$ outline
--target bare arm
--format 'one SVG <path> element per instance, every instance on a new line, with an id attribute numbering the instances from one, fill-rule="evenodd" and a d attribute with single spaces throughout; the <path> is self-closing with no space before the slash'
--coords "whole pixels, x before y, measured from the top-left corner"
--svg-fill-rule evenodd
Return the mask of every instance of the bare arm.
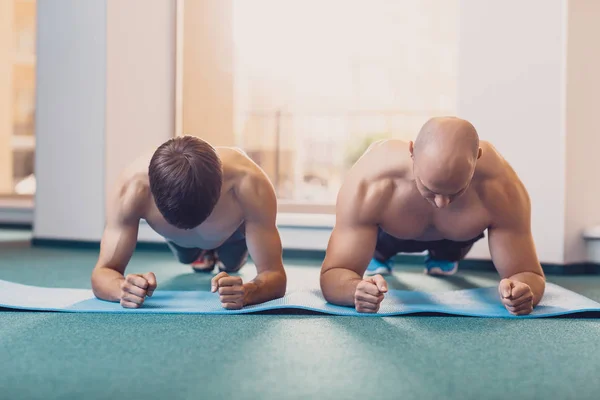
<path id="1" fill-rule="evenodd" d="M 346 306 L 354 306 L 356 289 L 361 281 L 375 250 L 377 235 L 377 225 L 359 225 L 346 222 L 342 219 L 336 223 L 329 241 L 325 259 L 322 266 L 320 282 L 322 291 L 325 298 L 329 303 Z"/>
<path id="2" fill-rule="evenodd" d="M 287 279 L 282 260 L 282 244 L 276 224 L 277 202 L 275 192 L 267 177 L 262 175 L 245 177 L 240 184 L 237 194 L 245 214 L 246 238 L 249 253 L 257 269 L 257 275 L 254 280 L 244 284 L 244 296 L 243 305 L 258 304 L 284 296 L 286 291 Z"/>
<path id="3" fill-rule="evenodd" d="M 124 274 L 127 265 L 136 247 L 137 237 L 140 218 L 139 201 L 140 192 L 138 188 L 132 187 L 125 187 L 110 200 L 105 229 L 102 237 L 99 258 L 92 274 L 92 288 L 94 293 L 98 298 L 109 301 L 120 301 L 122 297 L 122 284 L 125 279 Z"/>
<path id="4" fill-rule="evenodd" d="M 340 190 L 336 205 L 336 223 L 329 241 L 325 259 L 322 266 L 320 283 L 323 294 L 327 301 L 334 304 L 348 306 L 355 306 L 358 312 L 376 312 L 387 288 L 385 281 L 380 275 L 364 280 L 363 276 L 374 253 L 377 239 L 378 222 L 381 214 L 393 192 L 393 187 L 384 181 L 367 183 L 362 182 L 360 177 L 350 175 Z"/>
<path id="5" fill-rule="evenodd" d="M 500 200 L 502 204 L 497 205 L 494 215 L 494 223 L 489 230 L 489 246 L 493 262 L 501 278 L 517 283 L 526 284 L 531 290 L 533 307 L 537 305 L 543 296 L 545 288 L 545 277 L 538 259 L 531 231 L 531 210 L 529 198 L 523 186 L 519 182 L 506 189 L 504 198 Z"/>

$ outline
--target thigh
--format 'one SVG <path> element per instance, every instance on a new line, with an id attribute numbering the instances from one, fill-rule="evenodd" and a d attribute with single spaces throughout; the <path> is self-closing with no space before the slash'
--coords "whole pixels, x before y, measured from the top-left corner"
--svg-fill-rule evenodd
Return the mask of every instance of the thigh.
<path id="1" fill-rule="evenodd" d="M 437 260 L 450 261 L 454 261 L 454 262 L 463 260 L 476 242 L 485 236 L 482 234 L 470 241 L 458 242 L 448 240 L 444 240 L 436 243 L 434 246 L 429 249 L 429 253 L 432 259 Z"/>
<path id="2" fill-rule="evenodd" d="M 375 254 L 376 258 L 387 260 L 399 253 L 418 253 L 426 251 L 428 248 L 426 242 L 411 240 L 400 239 L 388 234 L 379 227 Z"/>
<path id="3" fill-rule="evenodd" d="M 183 264 L 190 264 L 197 260 L 201 254 L 203 250 L 198 248 L 188 248 L 182 247 L 170 241 L 167 241 L 167 244 L 179 262 Z"/>

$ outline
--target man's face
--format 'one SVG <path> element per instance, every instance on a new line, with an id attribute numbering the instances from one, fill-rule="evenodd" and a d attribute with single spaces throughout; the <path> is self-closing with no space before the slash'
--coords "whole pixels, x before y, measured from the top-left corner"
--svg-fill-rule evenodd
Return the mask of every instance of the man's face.
<path id="1" fill-rule="evenodd" d="M 434 207 L 440 209 L 448 206 L 466 192 L 470 184 L 472 177 L 472 172 L 468 174 L 454 174 L 450 175 L 446 172 L 442 174 L 430 171 L 424 168 L 419 169 L 415 162 L 413 164 L 413 172 L 416 186 L 421 195 Z"/>

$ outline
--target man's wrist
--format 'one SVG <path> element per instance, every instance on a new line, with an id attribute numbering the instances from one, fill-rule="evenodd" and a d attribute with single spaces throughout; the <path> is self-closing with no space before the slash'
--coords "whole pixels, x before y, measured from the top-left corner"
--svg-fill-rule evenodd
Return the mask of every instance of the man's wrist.
<path id="1" fill-rule="evenodd" d="M 252 303 L 252 298 L 253 300 L 254 295 L 258 289 L 258 285 L 256 283 L 252 282 L 248 282 L 243 284 L 244 289 L 244 293 L 243 306 L 245 306 Z"/>

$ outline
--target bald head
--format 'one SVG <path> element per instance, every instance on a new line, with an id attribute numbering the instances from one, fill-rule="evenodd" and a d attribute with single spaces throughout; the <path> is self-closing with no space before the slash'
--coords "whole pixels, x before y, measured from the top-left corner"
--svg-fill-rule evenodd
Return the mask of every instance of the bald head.
<path id="1" fill-rule="evenodd" d="M 477 158 L 479 147 L 479 137 L 473 125 L 467 121 L 462 119 L 451 117 L 435 117 L 427 121 L 420 130 L 414 145 L 415 156 L 420 153 L 429 153 L 438 157 L 446 157 L 457 154 L 461 156 L 468 157 Z"/>
<path id="2" fill-rule="evenodd" d="M 414 158 L 414 169 L 417 185 L 426 198 L 425 194 L 442 195 L 441 204 L 450 203 L 453 197 L 461 193 L 469 184 L 474 172 L 476 162 L 479 156 L 479 137 L 473 125 L 465 120 L 452 117 L 435 117 L 426 122 L 420 131 L 411 150 Z"/>

